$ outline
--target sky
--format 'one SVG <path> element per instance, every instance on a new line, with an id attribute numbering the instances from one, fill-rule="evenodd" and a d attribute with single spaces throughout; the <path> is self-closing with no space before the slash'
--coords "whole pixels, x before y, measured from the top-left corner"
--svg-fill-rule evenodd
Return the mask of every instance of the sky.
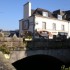
<path id="1" fill-rule="evenodd" d="M 59 9 L 64 10 L 70 10 L 70 0 L 0 0 L 0 29 L 7 30 L 14 30 L 19 29 L 19 20 L 23 18 L 23 14 L 24 10 L 23 11 L 23 6 L 26 2 L 30 1 L 32 5 L 32 9 L 41 8 L 51 11 L 51 12 Z"/>

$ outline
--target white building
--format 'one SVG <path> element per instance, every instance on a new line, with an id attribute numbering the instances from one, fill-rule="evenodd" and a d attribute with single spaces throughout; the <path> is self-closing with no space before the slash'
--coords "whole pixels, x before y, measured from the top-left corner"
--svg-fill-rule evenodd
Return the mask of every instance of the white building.
<path id="1" fill-rule="evenodd" d="M 49 11 L 44 9 L 38 8 L 36 10 L 32 10 L 31 8 L 31 4 L 32 3 L 28 2 L 24 5 L 24 18 L 20 20 L 19 21 L 19 32 L 20 36 L 23 35 L 25 35 L 26 30 L 27 31 L 32 32 L 35 36 L 35 31 L 36 31 L 40 34 L 42 35 L 43 32 L 45 36 L 45 32 L 47 32 L 49 36 L 49 37 L 53 37 L 53 35 L 58 35 L 60 33 L 67 33 L 69 37 L 70 35 L 70 26 L 69 22 L 70 24 L 69 20 L 67 20 L 63 19 L 63 15 L 65 17 L 66 16 L 65 13 L 60 11 L 61 14 L 56 13 L 59 11 L 55 11 L 52 13 Z"/>

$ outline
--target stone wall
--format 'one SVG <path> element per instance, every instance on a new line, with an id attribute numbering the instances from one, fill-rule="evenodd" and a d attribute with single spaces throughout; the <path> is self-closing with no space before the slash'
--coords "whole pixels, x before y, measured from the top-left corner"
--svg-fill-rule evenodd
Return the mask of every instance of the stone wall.
<path id="1" fill-rule="evenodd" d="M 70 49 L 47 49 L 45 50 L 30 50 L 16 51 L 11 51 L 10 58 L 11 63 L 12 63 L 19 60 L 29 56 L 36 55 L 40 54 L 47 55 L 55 57 L 60 60 L 66 63 L 70 62 Z"/>
<path id="2" fill-rule="evenodd" d="M 0 46 L 5 45 L 8 47 L 23 47 L 24 46 L 23 39 L 24 38 L 19 38 L 7 37 L 3 37 L 1 38 L 0 39 Z"/>

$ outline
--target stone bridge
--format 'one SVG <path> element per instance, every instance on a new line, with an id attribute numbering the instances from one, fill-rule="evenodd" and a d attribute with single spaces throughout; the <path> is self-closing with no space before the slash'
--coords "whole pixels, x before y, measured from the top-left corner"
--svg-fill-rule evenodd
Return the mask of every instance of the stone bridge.
<path id="1" fill-rule="evenodd" d="M 27 56 L 40 55 L 46 55 L 54 57 L 57 59 L 58 59 L 63 62 L 66 63 L 70 63 L 70 49 L 52 49 L 38 50 L 26 50 L 26 49 L 22 51 L 11 51 L 10 58 L 11 59 L 9 59 L 11 63 L 13 63 L 24 58 L 29 57 Z"/>
<path id="2" fill-rule="evenodd" d="M 9 59 L 11 63 L 15 66 L 16 69 L 17 67 L 17 70 L 20 70 L 20 68 L 24 69 L 25 65 L 27 66 L 28 65 L 28 66 L 32 63 L 33 63 L 37 64 L 33 66 L 37 66 L 36 65 L 38 66 L 40 63 L 41 66 L 39 67 L 41 67 L 45 66 L 44 69 L 46 66 L 42 64 L 44 64 L 45 61 L 46 64 L 48 69 L 51 70 L 53 67 L 53 70 L 60 70 L 60 67 L 63 65 L 70 66 L 70 44 L 69 43 L 70 41 L 65 41 L 67 40 L 60 42 L 62 41 L 47 41 L 43 42 L 39 40 L 37 43 L 37 41 L 33 42 L 28 42 L 28 45 L 21 50 L 19 48 L 13 51 L 11 51 L 10 55 L 10 59 Z M 32 68 L 31 66 L 30 70 Z M 27 65 L 26 64 L 27 62 Z"/>

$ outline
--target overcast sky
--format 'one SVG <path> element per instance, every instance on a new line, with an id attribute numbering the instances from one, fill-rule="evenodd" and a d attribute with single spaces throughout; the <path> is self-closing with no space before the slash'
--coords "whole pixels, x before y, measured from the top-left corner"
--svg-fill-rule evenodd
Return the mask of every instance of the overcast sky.
<path id="1" fill-rule="evenodd" d="M 41 8 L 43 8 L 52 12 L 53 11 L 58 9 L 65 10 L 70 10 L 70 0 L 0 0 L 0 29 L 7 30 L 12 30 L 19 29 L 19 20 L 23 18 L 23 6 L 26 2 L 30 1 L 32 4 L 32 9 Z"/>

